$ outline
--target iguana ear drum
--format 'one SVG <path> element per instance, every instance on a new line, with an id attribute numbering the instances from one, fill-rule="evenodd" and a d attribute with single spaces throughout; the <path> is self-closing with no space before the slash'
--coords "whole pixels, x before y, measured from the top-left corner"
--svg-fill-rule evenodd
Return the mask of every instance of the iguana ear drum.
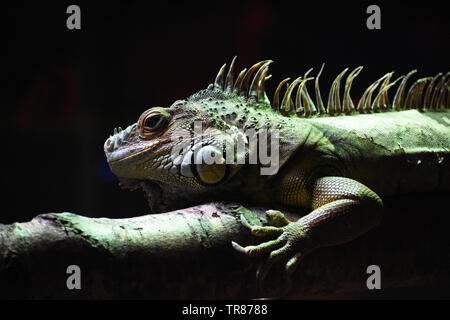
<path id="1" fill-rule="evenodd" d="M 226 175 L 227 171 L 227 167 L 222 152 L 218 148 L 211 146 L 205 146 L 199 150 L 196 156 L 195 166 L 198 177 L 202 182 L 209 185 L 218 183 L 224 179 Z"/>

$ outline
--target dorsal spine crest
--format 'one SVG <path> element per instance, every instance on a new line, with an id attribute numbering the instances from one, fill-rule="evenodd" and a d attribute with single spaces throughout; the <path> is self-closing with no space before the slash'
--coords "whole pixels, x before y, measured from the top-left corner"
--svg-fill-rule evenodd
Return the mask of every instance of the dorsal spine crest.
<path id="1" fill-rule="evenodd" d="M 289 84 L 290 77 L 283 80 L 277 86 L 272 102 L 267 97 L 265 90 L 265 82 L 272 76 L 267 74 L 272 60 L 264 60 L 255 64 L 248 69 L 244 68 L 234 80 L 234 72 L 236 57 L 234 57 L 225 78 L 226 64 L 222 65 L 214 81 L 207 89 L 191 96 L 190 100 L 198 100 L 207 97 L 218 100 L 237 99 L 250 108 L 271 109 L 284 116 L 313 117 L 351 115 L 357 112 L 366 114 L 382 112 L 407 110 L 411 109 L 437 111 L 448 109 L 450 99 L 448 74 L 439 73 L 433 77 L 425 77 L 417 80 L 406 90 L 407 81 L 418 70 L 413 70 L 406 75 L 402 75 L 392 82 L 390 81 L 394 72 L 387 73 L 368 86 L 361 98 L 356 108 L 350 95 L 350 91 L 353 81 L 362 70 L 362 66 L 357 67 L 350 72 L 345 80 L 345 84 L 342 101 L 340 93 L 340 84 L 349 68 L 344 69 L 334 80 L 329 91 L 327 107 L 325 107 L 320 93 L 319 80 L 325 65 L 323 63 L 316 77 L 308 76 L 314 68 L 309 69 L 302 77 L 297 77 L 293 82 Z M 308 80 L 315 80 L 315 88 L 316 104 L 308 93 L 307 85 Z M 388 90 L 398 83 L 402 79 L 393 98 L 392 104 L 389 100 Z M 281 100 L 279 96 L 284 86 L 285 92 Z M 296 87 L 295 101 L 292 96 Z"/>

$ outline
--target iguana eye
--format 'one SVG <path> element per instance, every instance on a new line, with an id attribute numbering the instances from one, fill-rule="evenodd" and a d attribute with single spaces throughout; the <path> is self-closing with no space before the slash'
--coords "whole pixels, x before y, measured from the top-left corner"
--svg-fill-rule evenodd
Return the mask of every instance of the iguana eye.
<path id="1" fill-rule="evenodd" d="M 147 117 L 144 123 L 144 129 L 150 131 L 157 131 L 157 130 L 162 124 L 165 118 L 161 115 L 154 115 Z"/>
<path id="2" fill-rule="evenodd" d="M 144 139 L 151 139 L 157 134 L 164 130 L 167 126 L 171 118 L 170 114 L 163 108 L 152 108 L 142 114 L 138 122 L 138 129 L 140 137 Z"/>

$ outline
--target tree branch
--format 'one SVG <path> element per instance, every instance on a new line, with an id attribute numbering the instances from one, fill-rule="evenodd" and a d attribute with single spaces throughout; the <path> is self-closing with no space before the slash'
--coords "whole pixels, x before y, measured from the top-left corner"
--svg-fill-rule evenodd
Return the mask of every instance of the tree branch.
<path id="1" fill-rule="evenodd" d="M 282 277 L 280 267 L 270 274 L 262 289 L 258 289 L 255 279 L 256 267 L 261 260 L 243 257 L 231 248 L 231 239 L 243 245 L 256 243 L 256 239 L 241 224 L 238 214 L 244 214 L 251 224 L 268 225 L 263 208 L 251 207 L 247 209 L 237 204 L 210 203 L 172 212 L 124 219 L 89 218 L 70 213 L 39 215 L 30 222 L 0 225 L 0 298 L 129 298 L 212 299 L 269 297 L 285 294 L 287 286 Z M 424 219 L 410 215 L 411 211 L 399 215 L 405 202 L 400 202 L 392 206 L 383 224 L 356 240 L 340 246 L 319 249 L 303 260 L 300 268 L 293 276 L 290 297 L 320 297 L 345 292 L 366 291 L 366 267 L 374 263 L 382 269 L 382 288 L 415 285 L 449 283 L 450 260 L 449 256 L 450 242 L 445 236 L 445 224 L 449 219 L 443 214 L 435 214 L 434 218 Z M 69 276 L 66 272 L 68 265 L 78 265 L 81 270 L 81 290 L 69 290 L 65 284 Z M 295 220 L 292 214 L 286 213 L 290 219 Z"/>

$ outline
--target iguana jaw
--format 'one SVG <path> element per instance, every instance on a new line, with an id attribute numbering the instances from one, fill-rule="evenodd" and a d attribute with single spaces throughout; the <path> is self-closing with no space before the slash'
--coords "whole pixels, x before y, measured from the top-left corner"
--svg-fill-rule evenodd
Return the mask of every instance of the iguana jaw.
<path id="1" fill-rule="evenodd" d="M 112 172 L 120 178 L 135 179 L 148 179 L 149 177 L 146 173 L 146 164 L 153 164 L 162 163 L 164 158 L 170 157 L 171 143 L 171 139 L 166 136 L 158 137 L 152 140 L 141 140 L 137 132 L 137 122 L 123 130 L 120 128 L 114 130 L 114 134 L 107 139 L 104 145 L 104 150 Z"/>
<path id="2" fill-rule="evenodd" d="M 107 157 L 108 162 L 111 166 L 115 166 L 122 162 L 126 162 L 132 158 L 138 159 L 143 157 L 139 156 L 145 153 L 149 154 L 152 150 L 156 150 L 163 145 L 171 141 L 170 139 L 156 139 L 153 141 L 146 143 L 140 143 L 136 145 L 132 146 L 127 145 L 123 146 L 116 142 L 121 140 L 117 136 L 113 136 L 105 142 L 105 153 Z M 107 150 L 108 146 L 113 144 L 118 147 L 111 152 Z M 154 158 L 158 158 L 158 155 L 154 153 Z M 151 160 L 152 156 L 148 159 Z"/>

